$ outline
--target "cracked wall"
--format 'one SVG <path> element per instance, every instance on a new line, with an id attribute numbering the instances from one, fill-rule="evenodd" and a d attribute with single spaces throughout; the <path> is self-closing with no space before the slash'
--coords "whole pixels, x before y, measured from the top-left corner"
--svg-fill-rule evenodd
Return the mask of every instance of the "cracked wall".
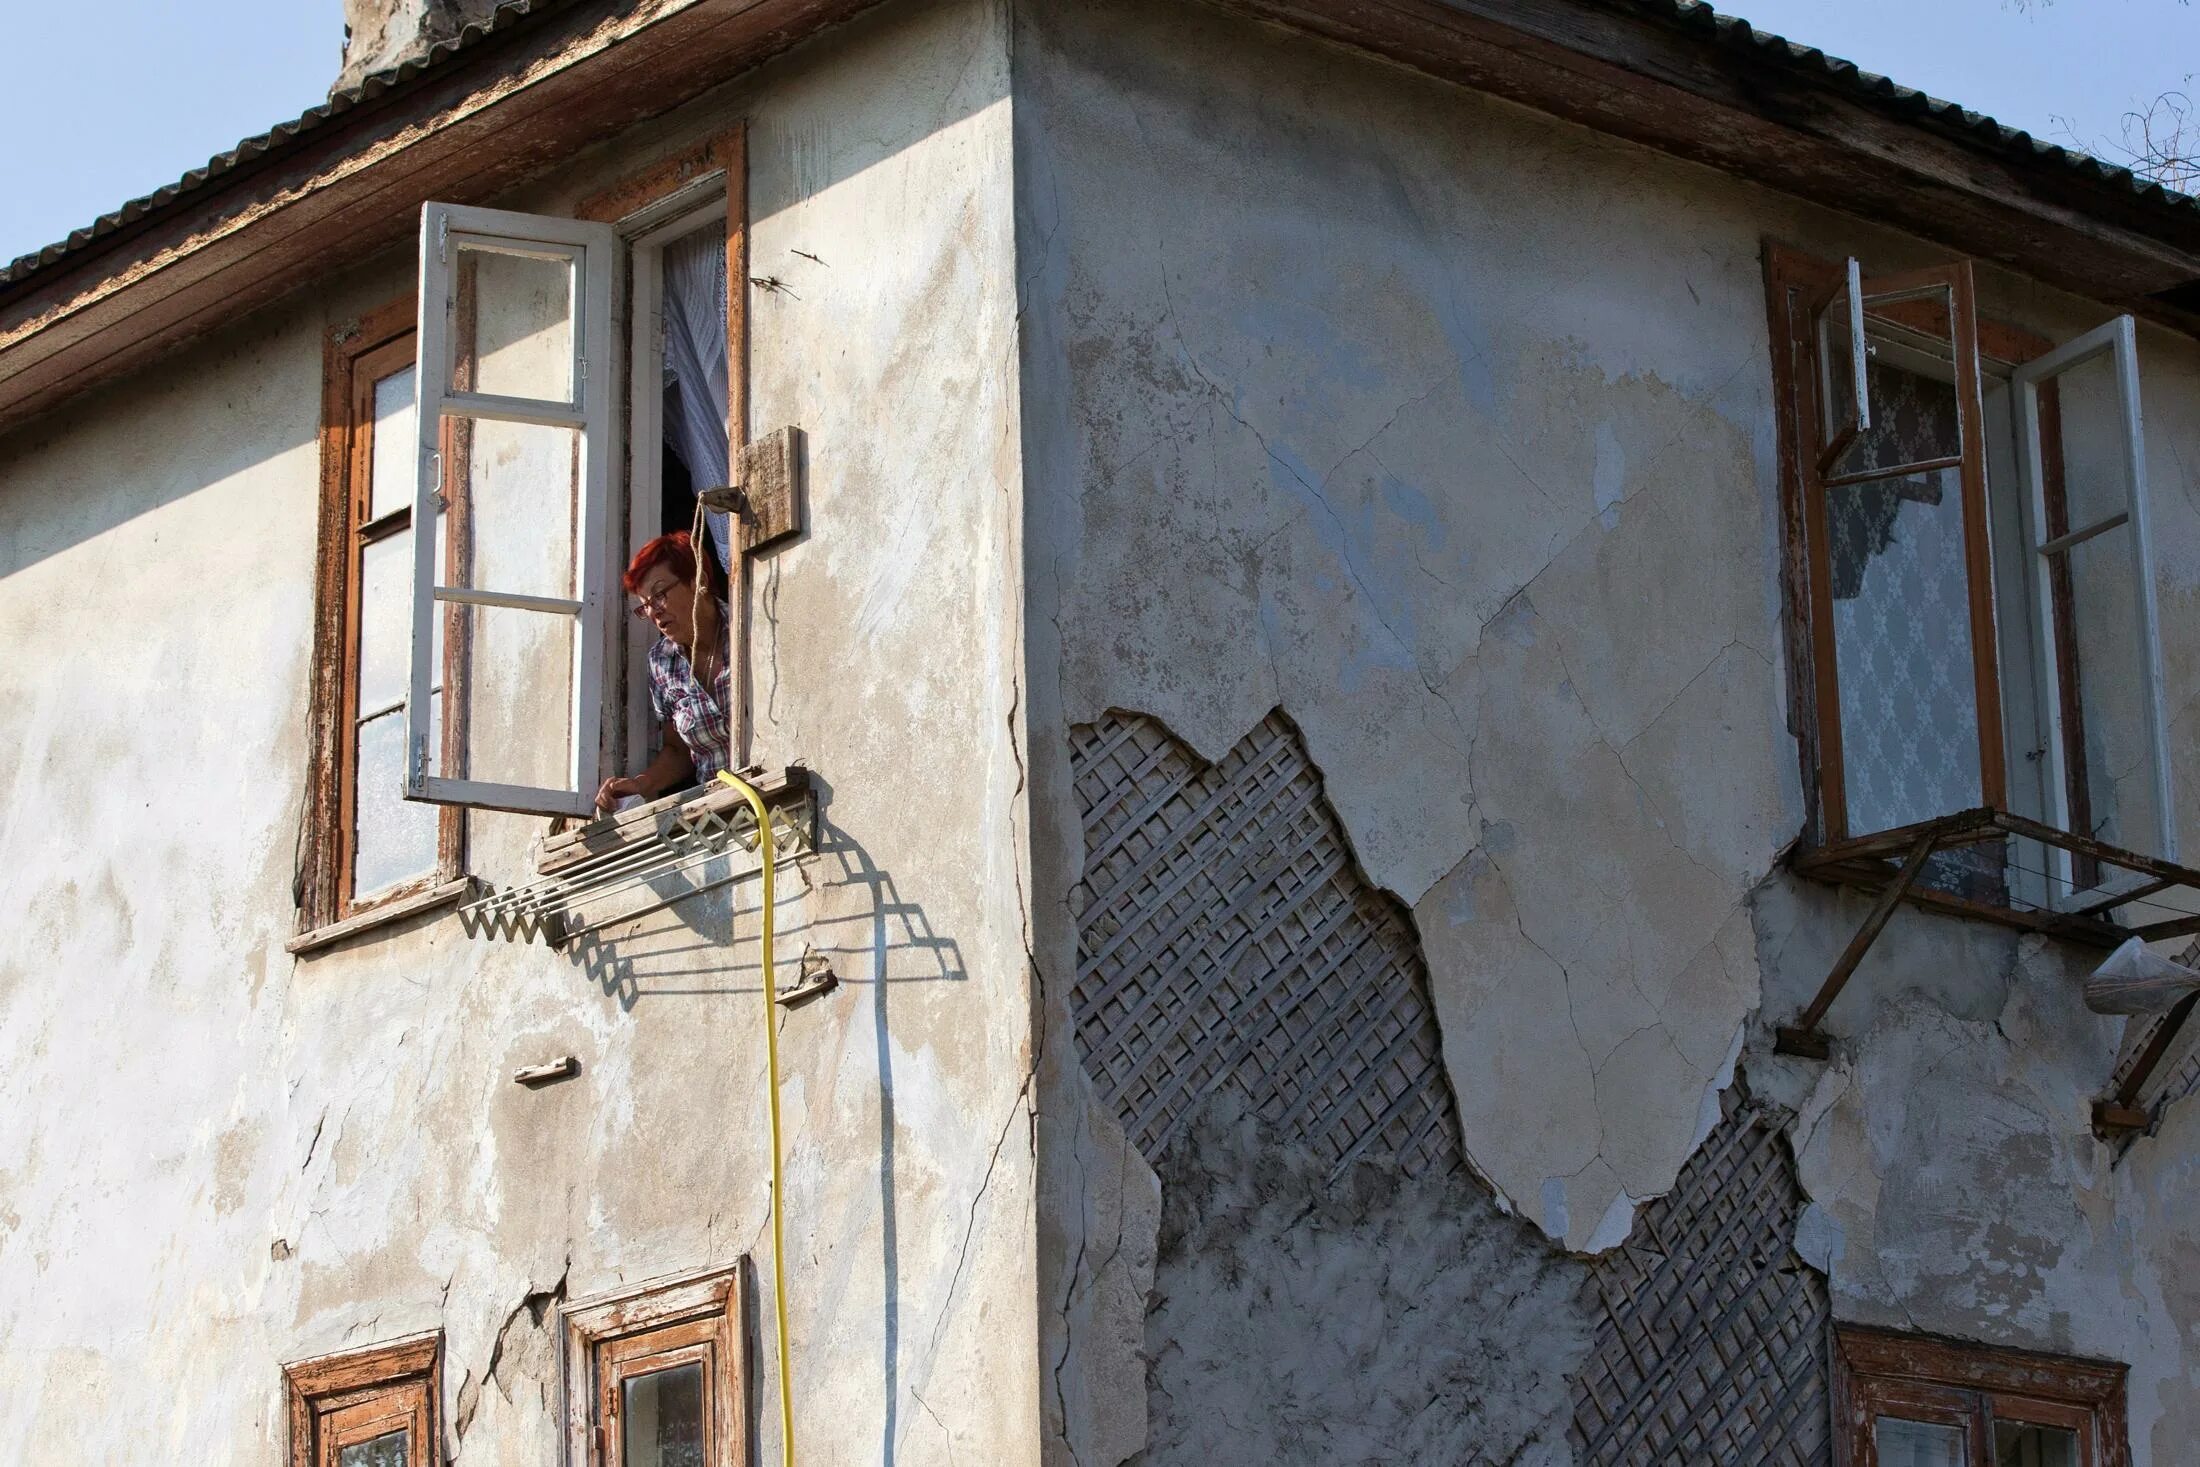
<path id="1" fill-rule="evenodd" d="M 1384 1460 L 1545 1467 L 1568 1463 L 1569 1385 L 1589 1351 L 1592 1329 L 1582 1295 L 1585 1265 L 1547 1246 L 1522 1219 L 1502 1214 L 1485 1189 L 1461 1173 L 1410 1176 L 1391 1158 L 1362 1161 L 1340 1182 L 1318 1149 L 1259 1124 L 1233 1097 L 1217 1094 L 1156 1159 L 1162 1194 L 1151 1309 L 1144 1322 L 1150 1423 L 1141 1467 L 1258 1461 L 1299 1466 Z"/>
<path id="2" fill-rule="evenodd" d="M 422 919 L 302 960 L 290 959 L 292 853 L 303 798 L 323 332 L 410 287 L 401 251 L 32 425 L 0 451 L 0 1049 L 13 1102 L 0 1147 L 0 1426 L 17 1455 L 109 1461 L 282 1459 L 282 1362 L 441 1328 L 447 1449 L 468 1464 L 556 1460 L 555 1306 L 753 1255 L 764 1320 L 772 1313 L 754 881 L 608 931 L 568 953 L 469 938 L 455 918 Z M 780 1017 L 795 1397 L 813 1459 L 904 1464 L 1021 1460 L 1038 1429 L 1027 1018 L 1014 606 L 982 589 L 1017 583 L 1015 403 L 998 369 L 1013 351 L 1006 23 L 999 6 L 947 0 L 886 8 L 677 113 L 605 143 L 499 205 L 556 211 L 748 116 L 754 271 L 794 287 L 750 296 L 753 414 L 760 429 L 796 422 L 808 432 L 810 531 L 760 572 L 755 657 L 760 759 L 807 762 L 827 788 L 825 850 L 782 880 L 781 963 L 814 946 L 843 979 L 836 994 Z M 469 868 L 501 887 L 522 878 L 540 821 L 484 815 L 471 823 Z M 568 1053 L 581 1059 L 576 1079 L 529 1091 L 511 1072 Z M 770 1328 L 758 1330 L 756 1401 L 775 1399 Z M 777 1413 L 762 1412 L 759 1456 L 777 1453 Z"/>
<path id="3" fill-rule="evenodd" d="M 1858 1049 L 1820 1077 L 1769 1057 L 1770 1024 L 1799 1008 L 1862 913 L 1857 902 L 1771 874 L 1804 818 L 1783 640 L 1773 403 L 1760 251 L 1766 237 L 1892 270 L 1944 260 L 1949 252 L 1303 38 L 1189 7 L 1112 3 L 1018 9 L 1016 76 L 1035 842 L 1040 891 L 1072 892 L 1083 856 L 1059 731 L 1135 708 L 1214 761 L 1272 707 L 1295 724 L 1368 879 L 1410 905 L 1421 937 L 1469 1165 L 1555 1246 L 1598 1254 L 1623 1243 L 1712 1132 L 1737 1074 L 1788 1109 L 1805 1200 L 1795 1246 L 1827 1270 L 1836 1314 L 2132 1360 L 2139 1460 L 2169 1462 L 2190 1431 L 2189 1304 L 2163 1278 L 2193 1236 L 2170 1217 L 2185 1173 L 2154 1141 L 2111 1174 L 2085 1119 L 2121 1025 L 2075 1014 L 2065 1028 L 1995 1031 L 2017 945 L 1985 928 L 1904 913 L 1882 940 L 1863 991 L 1911 995 L 1913 1018 L 1836 1018 Z M 1040 1264 L 1059 1451 L 1085 1464 L 1119 1461 L 1146 1440 L 1136 1398 L 1163 1342 L 1127 1331 L 1150 1251 L 1136 1232 L 1172 1206 L 1067 1054 L 1070 1004 L 1048 993 Z M 2199 360 L 2189 342 L 2141 329 L 2173 746 L 2189 751 L 2200 714 Z M 1981 268 L 1982 310 L 2059 339 L 2103 320 L 2103 308 Z M 1076 962 L 1071 912 L 1042 903 L 1041 962 L 1064 973 Z M 2022 979 L 2065 1001 L 2080 953 L 2028 957 Z M 1961 1034 L 1965 1080 L 1946 1078 L 1910 1023 Z M 1933 1115 L 1961 1115 L 1962 1156 L 1941 1156 Z M 1971 1083 L 1993 1073 L 2033 1097 L 2016 1108 Z M 2189 852 L 2200 809 L 2189 788 L 2178 812 Z"/>
<path id="4" fill-rule="evenodd" d="M 1715 1109 L 1758 986 L 1745 899 L 1793 828 L 1793 755 L 1782 734 L 1769 469 L 1772 440 L 1756 218 L 1705 180 L 1464 93 L 1219 17 L 1134 4 L 1028 14 L 1019 41 L 1026 255 L 1028 431 L 1059 494 L 1046 504 L 1034 595 L 1058 624 L 1061 713 L 1075 723 L 1114 705 L 1154 713 L 1209 760 L 1277 705 L 1296 722 L 1369 878 L 1410 905 L 1421 930 L 1470 1163 L 1513 1205 L 1571 1248 L 1610 1247 L 1637 1205 L 1665 1189 Z M 1591 231 L 1554 201 L 1594 195 L 1613 224 Z"/>
<path id="5" fill-rule="evenodd" d="M 1836 1055 L 1823 1066 L 1759 1053 L 1748 1064 L 1752 1083 L 1794 1110 L 1789 1130 L 1811 1205 L 1796 1225 L 1797 1251 L 1828 1274 L 1836 1313 L 1843 1320 L 2126 1362 L 2134 1461 L 2166 1466 L 2186 1459 L 2200 1421 L 2200 1301 L 2188 1281 L 2200 1234 L 2193 1220 L 2200 1110 L 2189 1098 L 2171 1105 L 2158 1132 L 2124 1151 L 2091 1136 L 2087 1108 L 2109 1086 L 2123 1025 L 2084 1009 L 2080 982 L 2092 963 L 2083 949 L 1902 911 L 1828 1016 Z M 1795 1009 L 1816 986 L 1862 913 L 1862 901 L 1783 881 L 1766 886 L 1754 908 L 1767 974 L 1766 1023 Z"/>

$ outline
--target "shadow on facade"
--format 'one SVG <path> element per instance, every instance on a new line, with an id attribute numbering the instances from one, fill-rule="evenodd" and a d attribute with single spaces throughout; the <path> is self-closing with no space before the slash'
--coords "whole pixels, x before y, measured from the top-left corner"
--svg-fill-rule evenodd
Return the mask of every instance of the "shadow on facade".
<path id="1" fill-rule="evenodd" d="M 789 863 L 779 871 L 775 939 L 776 984 L 783 993 L 797 983 L 804 960 L 824 959 L 843 988 L 867 990 L 878 1080 L 878 1189 L 884 1307 L 880 1364 L 885 1387 L 880 1462 L 893 1467 L 899 1432 L 901 1301 L 897 1201 L 896 1113 L 891 991 L 908 983 L 962 983 L 969 979 L 957 941 L 937 931 L 921 905 L 903 895 L 897 881 L 846 830 L 821 821 L 817 851 Z M 759 928 L 761 878 L 752 868 L 735 877 L 724 861 L 713 861 L 695 874 L 651 886 L 652 897 L 673 903 L 643 919 L 583 932 L 564 948 L 568 960 L 626 1013 L 645 1000 L 760 997 L 762 986 Z M 820 784 L 821 805 L 830 793 Z"/>

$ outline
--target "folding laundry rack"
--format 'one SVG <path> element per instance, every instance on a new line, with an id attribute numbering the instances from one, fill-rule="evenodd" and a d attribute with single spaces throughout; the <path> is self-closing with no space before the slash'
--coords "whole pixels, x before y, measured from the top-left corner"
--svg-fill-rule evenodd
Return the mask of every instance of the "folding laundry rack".
<path id="1" fill-rule="evenodd" d="M 754 868 L 735 855 L 759 852 L 759 831 L 750 805 L 738 791 L 715 782 L 672 800 L 663 800 L 547 837 L 539 851 L 536 881 L 484 895 L 458 909 L 467 933 L 507 941 L 541 941 L 555 949 L 610 922 L 625 922 L 731 882 Z M 816 851 L 818 804 L 809 771 L 795 765 L 774 776 L 756 776 L 752 782 L 765 805 L 781 861 Z"/>

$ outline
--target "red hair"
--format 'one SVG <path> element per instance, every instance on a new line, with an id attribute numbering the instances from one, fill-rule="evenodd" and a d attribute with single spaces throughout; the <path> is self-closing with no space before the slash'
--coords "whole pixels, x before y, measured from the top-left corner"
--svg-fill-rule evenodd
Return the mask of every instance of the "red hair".
<path id="1" fill-rule="evenodd" d="M 630 594 L 639 594 L 641 585 L 650 572 L 661 566 L 669 566 L 680 582 L 693 583 L 696 572 L 696 561 L 688 531 L 683 530 L 659 536 L 643 545 L 634 555 L 622 579 L 623 588 Z"/>
<path id="2" fill-rule="evenodd" d="M 671 569 L 679 582 L 707 595 L 697 594 L 692 614 L 693 638 L 686 649 L 698 672 L 707 675 L 720 664 L 724 632 L 718 613 L 718 603 L 728 596 L 727 578 L 714 553 L 703 556 L 701 582 L 698 587 L 698 564 L 689 531 L 677 531 L 654 538 L 637 550 L 621 580 L 626 592 L 639 596 L 642 583 L 659 566 Z"/>

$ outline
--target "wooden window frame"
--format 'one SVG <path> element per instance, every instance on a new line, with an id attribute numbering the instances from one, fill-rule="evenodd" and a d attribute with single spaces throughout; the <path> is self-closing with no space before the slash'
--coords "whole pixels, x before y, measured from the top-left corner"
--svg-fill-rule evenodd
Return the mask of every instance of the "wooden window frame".
<path id="1" fill-rule="evenodd" d="M 1803 843 L 1807 849 L 1831 845 L 1850 835 L 1846 817 L 1822 491 L 1813 493 L 1821 432 L 1811 362 L 1814 304 L 1845 286 L 1842 264 L 1768 239 L 1763 252 L 1779 466 L 1784 631 L 1790 648 L 1790 722 L 1798 738 L 1806 811 Z M 2003 649 L 1989 638 L 1990 657 L 1978 660 L 1978 626 L 1994 624 L 1994 580 L 1982 452 L 1974 457 L 1980 478 L 1974 497 L 1983 516 L 1974 520 L 1971 485 L 1965 484 L 1966 587 L 1974 646 L 1974 704 L 1980 732 L 1981 801 L 1995 806 L 2006 804 L 2006 756 L 2000 676 Z M 1975 340 L 1957 343 L 1945 313 L 1919 300 L 1875 313 L 1928 335 L 1948 337 L 1959 357 L 1971 346 L 1977 358 L 2014 368 L 2048 352 L 2054 344 L 2038 334 L 1976 314 L 1968 265 L 1947 272 L 1950 289 L 1959 293 L 1975 329 Z M 2067 514 L 2062 475 L 2059 402 L 2051 384 L 2041 392 L 2042 431 L 2050 449 L 2045 479 L 2049 514 Z M 2074 638 L 2057 638 L 2064 655 L 2055 687 L 2037 689 L 2037 697 L 2061 699 L 2068 719 L 2078 684 Z M 2088 810 L 2081 767 L 2068 796 L 2072 810 Z M 1983 432 L 1982 412 L 1967 394 L 1962 406 L 1963 420 Z M 2067 583 L 2059 588 L 2058 621 L 2072 616 Z M 1881 282 L 1881 287 L 1935 272 L 1911 272 Z"/>
<path id="2" fill-rule="evenodd" d="M 625 1380 L 694 1361 L 703 1362 L 709 1387 L 707 1467 L 747 1467 L 752 1446 L 748 1394 L 752 1373 L 746 1261 L 728 1269 L 694 1277 L 660 1282 L 564 1310 L 559 1344 L 561 1386 L 569 1462 L 574 1467 L 624 1467 L 615 1429 L 618 1393 Z"/>
<path id="3" fill-rule="evenodd" d="M 300 884 L 298 934 L 292 952 L 313 951 L 366 928 L 448 903 L 464 894 L 464 811 L 448 806 L 439 814 L 436 866 L 418 878 L 357 901 L 352 882 L 356 804 L 355 775 L 360 564 L 366 544 L 412 527 L 414 508 L 409 492 L 401 508 L 370 520 L 374 383 L 416 358 L 415 299 L 408 293 L 331 330 L 324 341 L 319 540 L 317 561 L 307 829 Z M 456 547 L 462 528 L 446 524 L 446 543 Z M 451 687 L 448 652 L 445 688 Z"/>
<path id="4" fill-rule="evenodd" d="M 293 1363 L 284 1367 L 289 1423 L 288 1467 L 335 1467 L 342 1447 L 370 1440 L 400 1426 L 408 1431 L 408 1467 L 440 1467 L 444 1459 L 440 1433 L 441 1333 L 430 1333 L 376 1346 Z"/>
<path id="5" fill-rule="evenodd" d="M 1999 1420 L 2069 1429 L 2079 1438 L 2082 1467 L 2130 1467 L 2126 1397 L 2127 1366 L 1859 1326 L 1836 1325 L 1834 1353 L 1835 1467 L 1878 1467 L 1874 1427 L 1881 1414 L 1965 1428 L 1973 1467 L 1992 1464 L 1992 1426 Z"/>

